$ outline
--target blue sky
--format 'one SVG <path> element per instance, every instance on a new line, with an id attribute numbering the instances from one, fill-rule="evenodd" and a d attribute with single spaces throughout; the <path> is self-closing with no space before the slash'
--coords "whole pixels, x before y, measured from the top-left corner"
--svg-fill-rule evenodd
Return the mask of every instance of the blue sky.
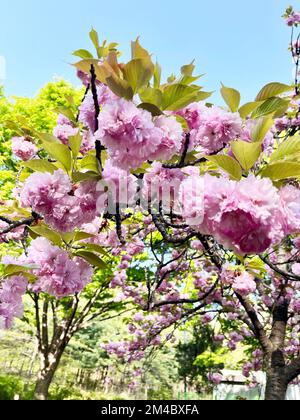
<path id="1" fill-rule="evenodd" d="M 93 25 L 98 31 L 101 38 L 119 42 L 126 59 L 129 55 L 130 41 L 140 35 L 142 44 L 155 55 L 163 67 L 165 75 L 178 71 L 181 65 L 189 63 L 192 59 L 196 59 L 198 73 L 207 73 L 201 82 L 206 90 L 219 90 L 220 82 L 240 90 L 244 101 L 253 99 L 260 87 L 271 81 L 291 82 L 292 78 L 292 63 L 287 48 L 290 32 L 280 17 L 288 4 L 288 0 L 191 0 L 187 1 L 169 0 L 84 0 L 16 0 L 12 1 L 2 0 L 0 34 L 0 56 L 4 56 L 6 61 L 6 71 L 5 90 L 8 95 L 32 95 L 55 75 L 61 76 L 77 84 L 73 69 L 69 64 L 73 59 L 70 53 L 76 49 L 89 47 L 88 32 Z M 217 93 L 214 98 L 219 101 Z"/>

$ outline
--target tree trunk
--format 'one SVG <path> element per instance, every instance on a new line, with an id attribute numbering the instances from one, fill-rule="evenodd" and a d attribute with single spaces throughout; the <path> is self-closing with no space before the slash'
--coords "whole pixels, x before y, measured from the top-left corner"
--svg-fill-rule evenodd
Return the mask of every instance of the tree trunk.
<path id="1" fill-rule="evenodd" d="M 38 379 L 37 379 L 35 388 L 34 397 L 35 400 L 46 400 L 48 399 L 49 389 L 53 379 L 56 370 L 57 369 L 52 367 L 51 370 L 49 367 L 45 369 L 40 371 L 38 375 Z"/>
<path id="2" fill-rule="evenodd" d="M 280 368 L 279 370 L 276 369 L 270 369 L 267 374 L 267 382 L 266 387 L 265 400 L 285 400 L 288 387 L 288 384 L 286 380 L 286 377 Z"/>
<path id="3" fill-rule="evenodd" d="M 46 363 L 42 362 L 40 371 L 38 373 L 34 394 L 34 400 L 47 400 L 49 393 L 49 389 L 60 362 L 62 356 L 65 349 L 59 349 L 55 355 L 50 355 L 51 363 Z"/>
<path id="4" fill-rule="evenodd" d="M 285 400 L 288 387 L 289 381 L 286 374 L 286 368 L 283 353 L 281 350 L 277 350 L 272 353 L 271 358 L 271 364 L 267 372 L 267 380 L 266 387 L 265 400 Z"/>

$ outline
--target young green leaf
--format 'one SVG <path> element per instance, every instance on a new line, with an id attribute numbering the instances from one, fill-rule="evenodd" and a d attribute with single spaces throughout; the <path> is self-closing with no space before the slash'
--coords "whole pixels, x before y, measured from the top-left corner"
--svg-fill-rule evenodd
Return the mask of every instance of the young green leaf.
<path id="1" fill-rule="evenodd" d="M 260 174 L 263 177 L 267 177 L 275 181 L 276 181 L 293 178 L 299 178 L 300 176 L 300 163 L 291 162 L 287 161 L 281 161 L 283 162 L 278 162 L 267 166 Z"/>
<path id="2" fill-rule="evenodd" d="M 154 73 L 154 66 L 151 61 L 147 59 L 143 59 L 139 58 L 140 59 L 135 59 L 126 64 L 123 70 L 125 78 L 133 90 L 134 93 L 136 93 L 142 88 L 147 86 L 152 77 Z"/>
<path id="3" fill-rule="evenodd" d="M 277 150 L 271 155 L 270 162 L 273 163 L 284 160 L 293 160 L 294 156 L 300 153 L 300 136 L 298 135 L 284 141 L 279 145 Z"/>
<path id="4" fill-rule="evenodd" d="M 241 97 L 240 93 L 236 90 L 232 88 L 227 87 L 222 84 L 221 93 L 224 100 L 232 112 L 236 112 L 238 109 L 240 104 L 241 98 Z"/>
<path id="5" fill-rule="evenodd" d="M 93 55 L 88 51 L 84 49 L 80 49 L 75 51 L 74 50 L 73 55 L 79 57 L 83 59 L 92 59 L 93 57 Z"/>
<path id="6" fill-rule="evenodd" d="M 63 144 L 54 144 L 47 141 L 43 141 L 43 147 L 46 152 L 54 159 L 61 163 L 68 173 L 71 170 L 72 166 L 72 158 L 71 153 L 68 147 Z"/>
<path id="7" fill-rule="evenodd" d="M 44 225 L 39 225 L 41 226 L 29 227 L 29 231 L 35 235 L 35 237 L 38 236 L 44 237 L 50 241 L 54 244 L 59 246 L 62 242 L 62 240 L 61 235 Z"/>
<path id="8" fill-rule="evenodd" d="M 274 123 L 273 119 L 270 117 L 263 117 L 257 121 L 251 131 L 251 137 L 254 142 L 263 142 L 267 134 L 273 125 Z"/>
<path id="9" fill-rule="evenodd" d="M 284 109 L 287 109 L 289 105 L 289 101 L 277 97 L 273 97 L 268 99 L 264 102 L 256 109 L 254 111 L 252 114 L 252 118 L 255 119 L 272 114 L 280 110 L 280 112 L 284 112 Z"/>
<path id="10" fill-rule="evenodd" d="M 29 161 L 23 163 L 23 167 L 24 166 L 36 172 L 49 173 L 53 174 L 58 168 L 53 164 L 45 160 L 40 159 L 37 159 Z"/>
<path id="11" fill-rule="evenodd" d="M 175 84 L 171 85 L 167 85 L 163 92 L 163 97 L 162 108 L 165 110 L 175 111 L 184 107 L 197 100 L 197 96 L 199 93 L 199 88 L 180 84 Z"/>
<path id="12" fill-rule="evenodd" d="M 79 131 L 75 136 L 70 136 L 69 139 L 69 145 L 71 149 L 73 154 L 73 158 L 75 159 L 77 158 L 80 151 L 81 146 L 82 142 L 82 137 Z"/>
<path id="13" fill-rule="evenodd" d="M 257 143 L 250 143 L 243 141 L 240 140 L 231 142 L 231 147 L 234 155 L 241 165 L 246 171 L 250 170 L 258 160 L 262 152 L 262 148 L 261 143 L 255 142 Z"/>
<path id="14" fill-rule="evenodd" d="M 230 175 L 232 179 L 239 181 L 242 177 L 242 170 L 239 164 L 236 160 L 229 156 L 225 155 L 214 155 L 212 156 L 206 156 L 206 159 L 211 162 L 216 164 L 219 167 Z"/>
<path id="15" fill-rule="evenodd" d="M 107 268 L 107 264 L 100 258 L 97 255 L 90 251 L 78 251 L 73 255 L 75 255 L 82 258 L 91 264 L 92 266 L 97 267 L 102 269 L 106 269 Z"/>
<path id="16" fill-rule="evenodd" d="M 241 118 L 245 119 L 246 118 L 257 108 L 261 105 L 261 102 L 248 102 L 239 108 L 239 113 L 241 117 Z"/>
<path id="17" fill-rule="evenodd" d="M 91 40 L 93 44 L 96 49 L 96 50 L 100 47 L 99 42 L 99 37 L 97 32 L 93 27 L 89 34 Z"/>
<path id="18" fill-rule="evenodd" d="M 288 91 L 292 90 L 291 86 L 284 84 L 276 82 L 272 82 L 274 83 L 270 83 L 263 87 L 259 93 L 256 98 L 256 101 L 263 101 L 270 98 L 277 96 Z"/>

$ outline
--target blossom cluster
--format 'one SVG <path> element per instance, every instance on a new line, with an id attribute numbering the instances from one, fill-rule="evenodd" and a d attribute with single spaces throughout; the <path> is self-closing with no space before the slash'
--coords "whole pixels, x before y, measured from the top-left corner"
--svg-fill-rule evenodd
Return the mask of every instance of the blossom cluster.
<path id="1" fill-rule="evenodd" d="M 260 254 L 270 247 L 272 243 L 278 243 L 286 235 L 299 232 L 300 198 L 300 190 L 292 186 L 287 186 L 278 191 L 269 179 L 262 179 L 252 175 L 238 182 L 212 176 L 207 174 L 203 177 L 197 176 L 188 177 L 181 185 L 181 200 L 183 208 L 183 215 L 187 222 L 203 234 L 212 235 L 224 246 L 241 254 Z"/>
<path id="2" fill-rule="evenodd" d="M 145 162 L 149 160 L 162 160 L 169 159 L 179 152 L 182 146 L 183 135 L 183 131 L 181 126 L 173 116 L 168 117 L 164 116 L 159 117 L 153 120 L 151 114 L 147 111 L 137 107 L 134 103 L 121 99 L 116 99 L 115 101 L 105 104 L 102 109 L 99 116 L 99 130 L 94 134 L 107 149 L 110 157 L 115 165 L 126 170 L 139 168 Z"/>
<path id="3" fill-rule="evenodd" d="M 12 140 L 12 150 L 13 154 L 19 158 L 24 161 L 27 161 L 31 159 L 37 154 L 38 150 L 38 149 L 34 143 L 32 143 L 31 139 L 30 139 L 23 137 L 13 137 Z"/>
<path id="4" fill-rule="evenodd" d="M 176 113 L 186 119 L 190 130 L 190 150 L 197 150 L 205 154 L 217 153 L 226 147 L 230 142 L 241 136 L 243 121 L 238 113 L 230 113 L 216 106 L 208 107 L 201 103 L 195 103 L 190 105 L 182 111 Z"/>
<path id="5" fill-rule="evenodd" d="M 0 286 L 0 329 L 7 329 L 12 327 L 14 318 L 16 317 L 21 318 L 23 315 L 23 305 L 22 298 L 25 293 L 27 288 L 28 282 L 26 278 L 22 276 L 14 276 L 5 280 Z"/>
<path id="6" fill-rule="evenodd" d="M 77 257 L 71 257 L 68 252 L 58 247 L 53 245 L 46 238 L 40 237 L 31 242 L 26 254 L 23 255 L 16 259 L 9 257 L 4 257 L 3 264 L 11 264 L 29 267 L 30 273 L 36 277 L 35 281 L 27 287 L 36 293 L 45 292 L 59 299 L 81 292 L 86 285 L 90 282 L 93 272 L 92 267 L 85 261 L 81 258 Z"/>

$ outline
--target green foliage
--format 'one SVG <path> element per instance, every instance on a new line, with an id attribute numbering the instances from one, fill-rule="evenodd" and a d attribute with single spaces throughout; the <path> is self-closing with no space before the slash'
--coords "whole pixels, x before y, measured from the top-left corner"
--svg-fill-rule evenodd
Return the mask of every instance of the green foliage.
<path id="1" fill-rule="evenodd" d="M 232 112 L 236 112 L 238 109 L 240 104 L 241 98 L 241 97 L 240 93 L 236 90 L 232 88 L 229 88 L 225 86 L 222 83 L 221 93 L 224 100 L 229 107 Z"/>
<path id="2" fill-rule="evenodd" d="M 281 94 L 292 90 L 291 86 L 286 85 L 281 83 L 274 82 L 268 84 L 262 88 L 262 89 L 259 93 L 256 98 L 256 101 L 262 101 L 277 96 Z"/>
<path id="3" fill-rule="evenodd" d="M 240 140 L 231 143 L 231 145 L 234 155 L 241 165 L 246 171 L 250 170 L 258 160 L 262 152 L 262 148 L 261 143 L 255 142 L 257 143 L 250 143 Z"/>
<path id="4" fill-rule="evenodd" d="M 172 76 L 168 79 L 166 84 L 161 84 L 161 69 L 158 63 L 154 64 L 151 56 L 147 50 L 142 47 L 138 39 L 132 43 L 132 59 L 127 63 L 118 63 L 118 57 L 119 53 L 114 49 L 109 51 L 100 64 L 98 60 L 91 58 L 89 53 L 85 50 L 80 50 L 75 52 L 75 56 L 79 56 L 83 59 L 73 65 L 78 69 L 89 74 L 93 65 L 98 80 L 105 84 L 117 95 L 126 99 L 132 100 L 135 94 L 139 94 L 144 109 L 148 109 L 154 115 L 159 115 L 162 110 L 173 111 L 177 110 L 186 106 L 193 102 L 207 99 L 212 94 L 209 92 L 203 92 L 201 87 L 194 83 L 201 77 L 192 75 L 196 65 L 193 63 L 181 67 L 181 77 Z M 91 31 L 90 36 L 97 50 L 99 43 L 99 38 L 95 31 Z"/>
<path id="5" fill-rule="evenodd" d="M 176 352 L 176 358 L 179 366 L 178 369 L 178 374 L 181 379 L 186 381 L 190 385 L 194 385 L 200 389 L 202 383 L 207 381 L 207 375 L 211 366 L 201 364 L 197 362 L 200 357 L 207 359 L 207 354 L 213 354 L 217 349 L 217 347 L 213 340 L 213 332 L 209 326 L 204 325 L 194 322 L 190 335 L 188 333 L 189 329 L 187 327 L 185 333 L 186 339 L 178 344 Z"/>
<path id="6" fill-rule="evenodd" d="M 239 181 L 242 177 L 242 171 L 241 167 L 237 161 L 231 157 L 226 155 L 216 155 L 212 156 L 206 156 L 207 160 L 215 164 L 230 175 L 232 179 L 237 180 Z"/>
<path id="7" fill-rule="evenodd" d="M 20 379 L 13 376 L 2 376 L 4 375 L 0 376 L 0 399 L 1 401 L 14 400 L 15 395 L 16 396 L 21 396 L 23 392 L 23 389 L 24 385 Z"/>
<path id="8" fill-rule="evenodd" d="M 18 128 L 27 126 L 29 130 L 38 132 L 51 133 L 56 124 L 57 116 L 57 110 L 63 108 L 71 111 L 79 105 L 83 94 L 83 89 L 76 89 L 69 83 L 62 80 L 56 80 L 45 85 L 34 98 L 24 98 L 20 97 L 6 98 L 1 90 L 0 96 L 0 143 L 0 199 L 5 200 L 11 197 L 11 192 L 15 186 L 15 174 L 18 170 L 18 161 L 12 157 L 10 140 L 14 136 L 20 136 L 28 134 Z M 27 166 L 33 165 L 31 169 L 37 170 L 37 167 L 33 168 L 34 163 L 28 163 Z M 70 98 L 73 98 L 74 104 L 70 103 Z"/>

